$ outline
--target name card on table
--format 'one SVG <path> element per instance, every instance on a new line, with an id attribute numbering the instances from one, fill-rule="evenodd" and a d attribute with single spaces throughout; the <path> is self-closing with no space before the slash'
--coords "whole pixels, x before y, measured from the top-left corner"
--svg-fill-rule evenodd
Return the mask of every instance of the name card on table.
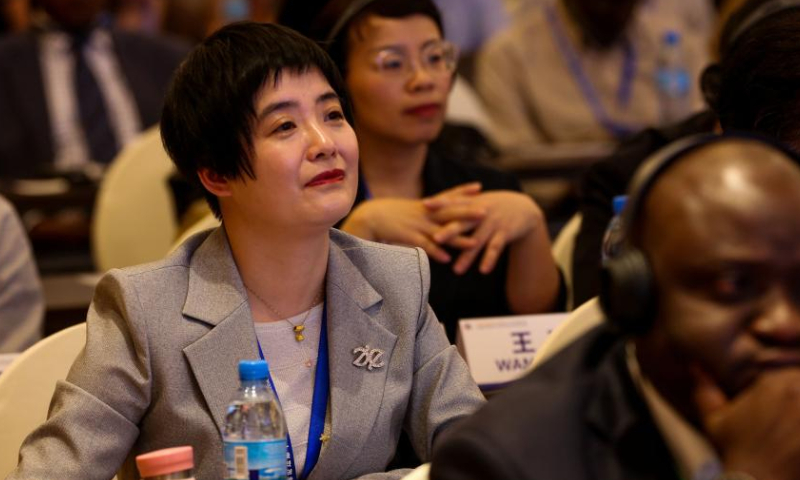
<path id="1" fill-rule="evenodd" d="M 567 318 L 567 313 L 491 317 L 460 320 L 457 338 L 458 350 L 468 363 L 473 378 L 482 390 L 487 391 L 498 389 L 515 380 L 527 372 L 538 350 L 553 330 Z"/>

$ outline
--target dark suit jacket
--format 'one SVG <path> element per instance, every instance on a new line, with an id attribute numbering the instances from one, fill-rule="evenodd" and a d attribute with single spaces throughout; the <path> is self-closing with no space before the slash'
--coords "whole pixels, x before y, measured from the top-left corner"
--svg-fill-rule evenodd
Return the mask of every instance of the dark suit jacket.
<path id="1" fill-rule="evenodd" d="M 628 372 L 625 359 L 624 342 L 605 325 L 591 331 L 488 403 L 484 408 L 446 433 L 434 452 L 431 474 L 433 480 L 490 479 L 499 480 L 633 480 L 678 479 L 675 464 Z"/>
<path id="2" fill-rule="evenodd" d="M 40 63 L 37 35 L 32 32 L 12 35 L 0 41 L 0 177 L 19 177 L 32 176 L 49 169 L 54 157 L 54 149 L 50 121 L 45 98 L 44 85 Z M 190 47 L 178 41 L 134 33 L 111 30 L 111 34 L 118 62 L 136 103 L 143 129 L 159 122 L 163 98 L 174 71 L 188 52 Z"/>

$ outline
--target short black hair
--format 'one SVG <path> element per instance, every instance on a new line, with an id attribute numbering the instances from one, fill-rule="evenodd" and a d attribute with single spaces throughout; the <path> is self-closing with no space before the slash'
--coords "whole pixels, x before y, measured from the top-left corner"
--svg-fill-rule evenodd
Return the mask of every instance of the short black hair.
<path id="1" fill-rule="evenodd" d="M 774 15 L 769 16 L 751 26 L 733 39 L 722 36 L 721 47 L 721 56 L 711 94 L 707 95 L 711 106 L 717 114 L 723 129 L 759 132 L 787 143 L 795 149 L 800 150 L 800 63 L 794 59 L 800 58 L 800 8 L 791 8 Z M 762 0 L 750 0 L 742 10 L 730 19 L 724 31 L 730 32 L 736 24 L 754 8 L 766 3 Z"/>
<path id="2" fill-rule="evenodd" d="M 349 34 L 351 27 L 360 25 L 368 16 L 376 16 L 390 18 L 403 18 L 414 15 L 421 15 L 429 17 L 436 25 L 442 37 L 444 37 L 444 30 L 440 12 L 432 0 L 332 0 L 313 21 L 310 36 L 321 43 L 333 59 L 345 78 L 349 48 Z"/>
<path id="3" fill-rule="evenodd" d="M 255 101 L 257 95 L 268 82 L 277 85 L 283 71 L 299 74 L 318 69 L 339 97 L 346 117 L 352 124 L 352 118 L 343 80 L 331 58 L 314 42 L 287 27 L 249 22 L 240 22 L 226 26 L 209 37 L 196 47 L 178 69 L 166 95 L 161 120 L 161 133 L 164 146 L 180 173 L 193 183 L 199 184 L 198 170 L 205 168 L 228 179 L 248 177 L 255 178 L 252 163 L 253 148 L 252 137 L 256 119 Z M 209 205 L 216 216 L 221 219 L 218 197 L 203 189 Z"/>

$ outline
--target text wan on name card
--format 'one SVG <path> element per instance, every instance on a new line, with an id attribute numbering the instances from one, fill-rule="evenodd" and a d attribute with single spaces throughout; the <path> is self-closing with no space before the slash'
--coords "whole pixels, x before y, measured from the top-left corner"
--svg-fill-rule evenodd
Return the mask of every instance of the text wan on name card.
<path id="1" fill-rule="evenodd" d="M 493 390 L 515 380 L 528 371 L 537 351 L 553 330 L 565 320 L 568 313 L 527 315 L 462 319 L 459 323 L 457 342 L 458 349 L 467 362 L 474 379 L 482 390 Z"/>

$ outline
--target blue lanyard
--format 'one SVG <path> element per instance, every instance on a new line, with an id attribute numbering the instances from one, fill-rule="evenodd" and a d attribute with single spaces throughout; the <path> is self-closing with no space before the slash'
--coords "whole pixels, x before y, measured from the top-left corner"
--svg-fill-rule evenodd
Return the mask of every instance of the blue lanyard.
<path id="1" fill-rule="evenodd" d="M 579 57 L 571 45 L 564 26 L 558 17 L 553 5 L 545 5 L 545 13 L 559 49 L 564 57 L 573 76 L 576 80 L 583 95 L 597 121 L 614 137 L 618 139 L 629 135 L 641 129 L 641 127 L 625 124 L 611 119 L 597 95 L 593 86 L 583 70 Z M 627 106 L 631 96 L 633 80 L 636 70 L 636 51 L 627 39 L 624 43 L 624 59 L 620 82 L 617 93 L 617 103 L 621 106 Z"/>
<path id="2" fill-rule="evenodd" d="M 312 402 L 311 418 L 308 436 L 308 442 L 305 465 L 300 478 L 305 480 L 318 461 L 322 445 L 321 435 L 323 434 L 330 386 L 328 363 L 328 351 L 326 322 L 327 318 L 326 302 L 324 303 L 322 317 L 313 395 Z M 297 480 L 296 469 L 291 441 L 287 426 L 287 475 L 293 480 Z M 278 393 L 270 376 L 269 383 L 280 405 Z M 260 343 L 257 338 L 260 359 L 265 360 Z"/>

